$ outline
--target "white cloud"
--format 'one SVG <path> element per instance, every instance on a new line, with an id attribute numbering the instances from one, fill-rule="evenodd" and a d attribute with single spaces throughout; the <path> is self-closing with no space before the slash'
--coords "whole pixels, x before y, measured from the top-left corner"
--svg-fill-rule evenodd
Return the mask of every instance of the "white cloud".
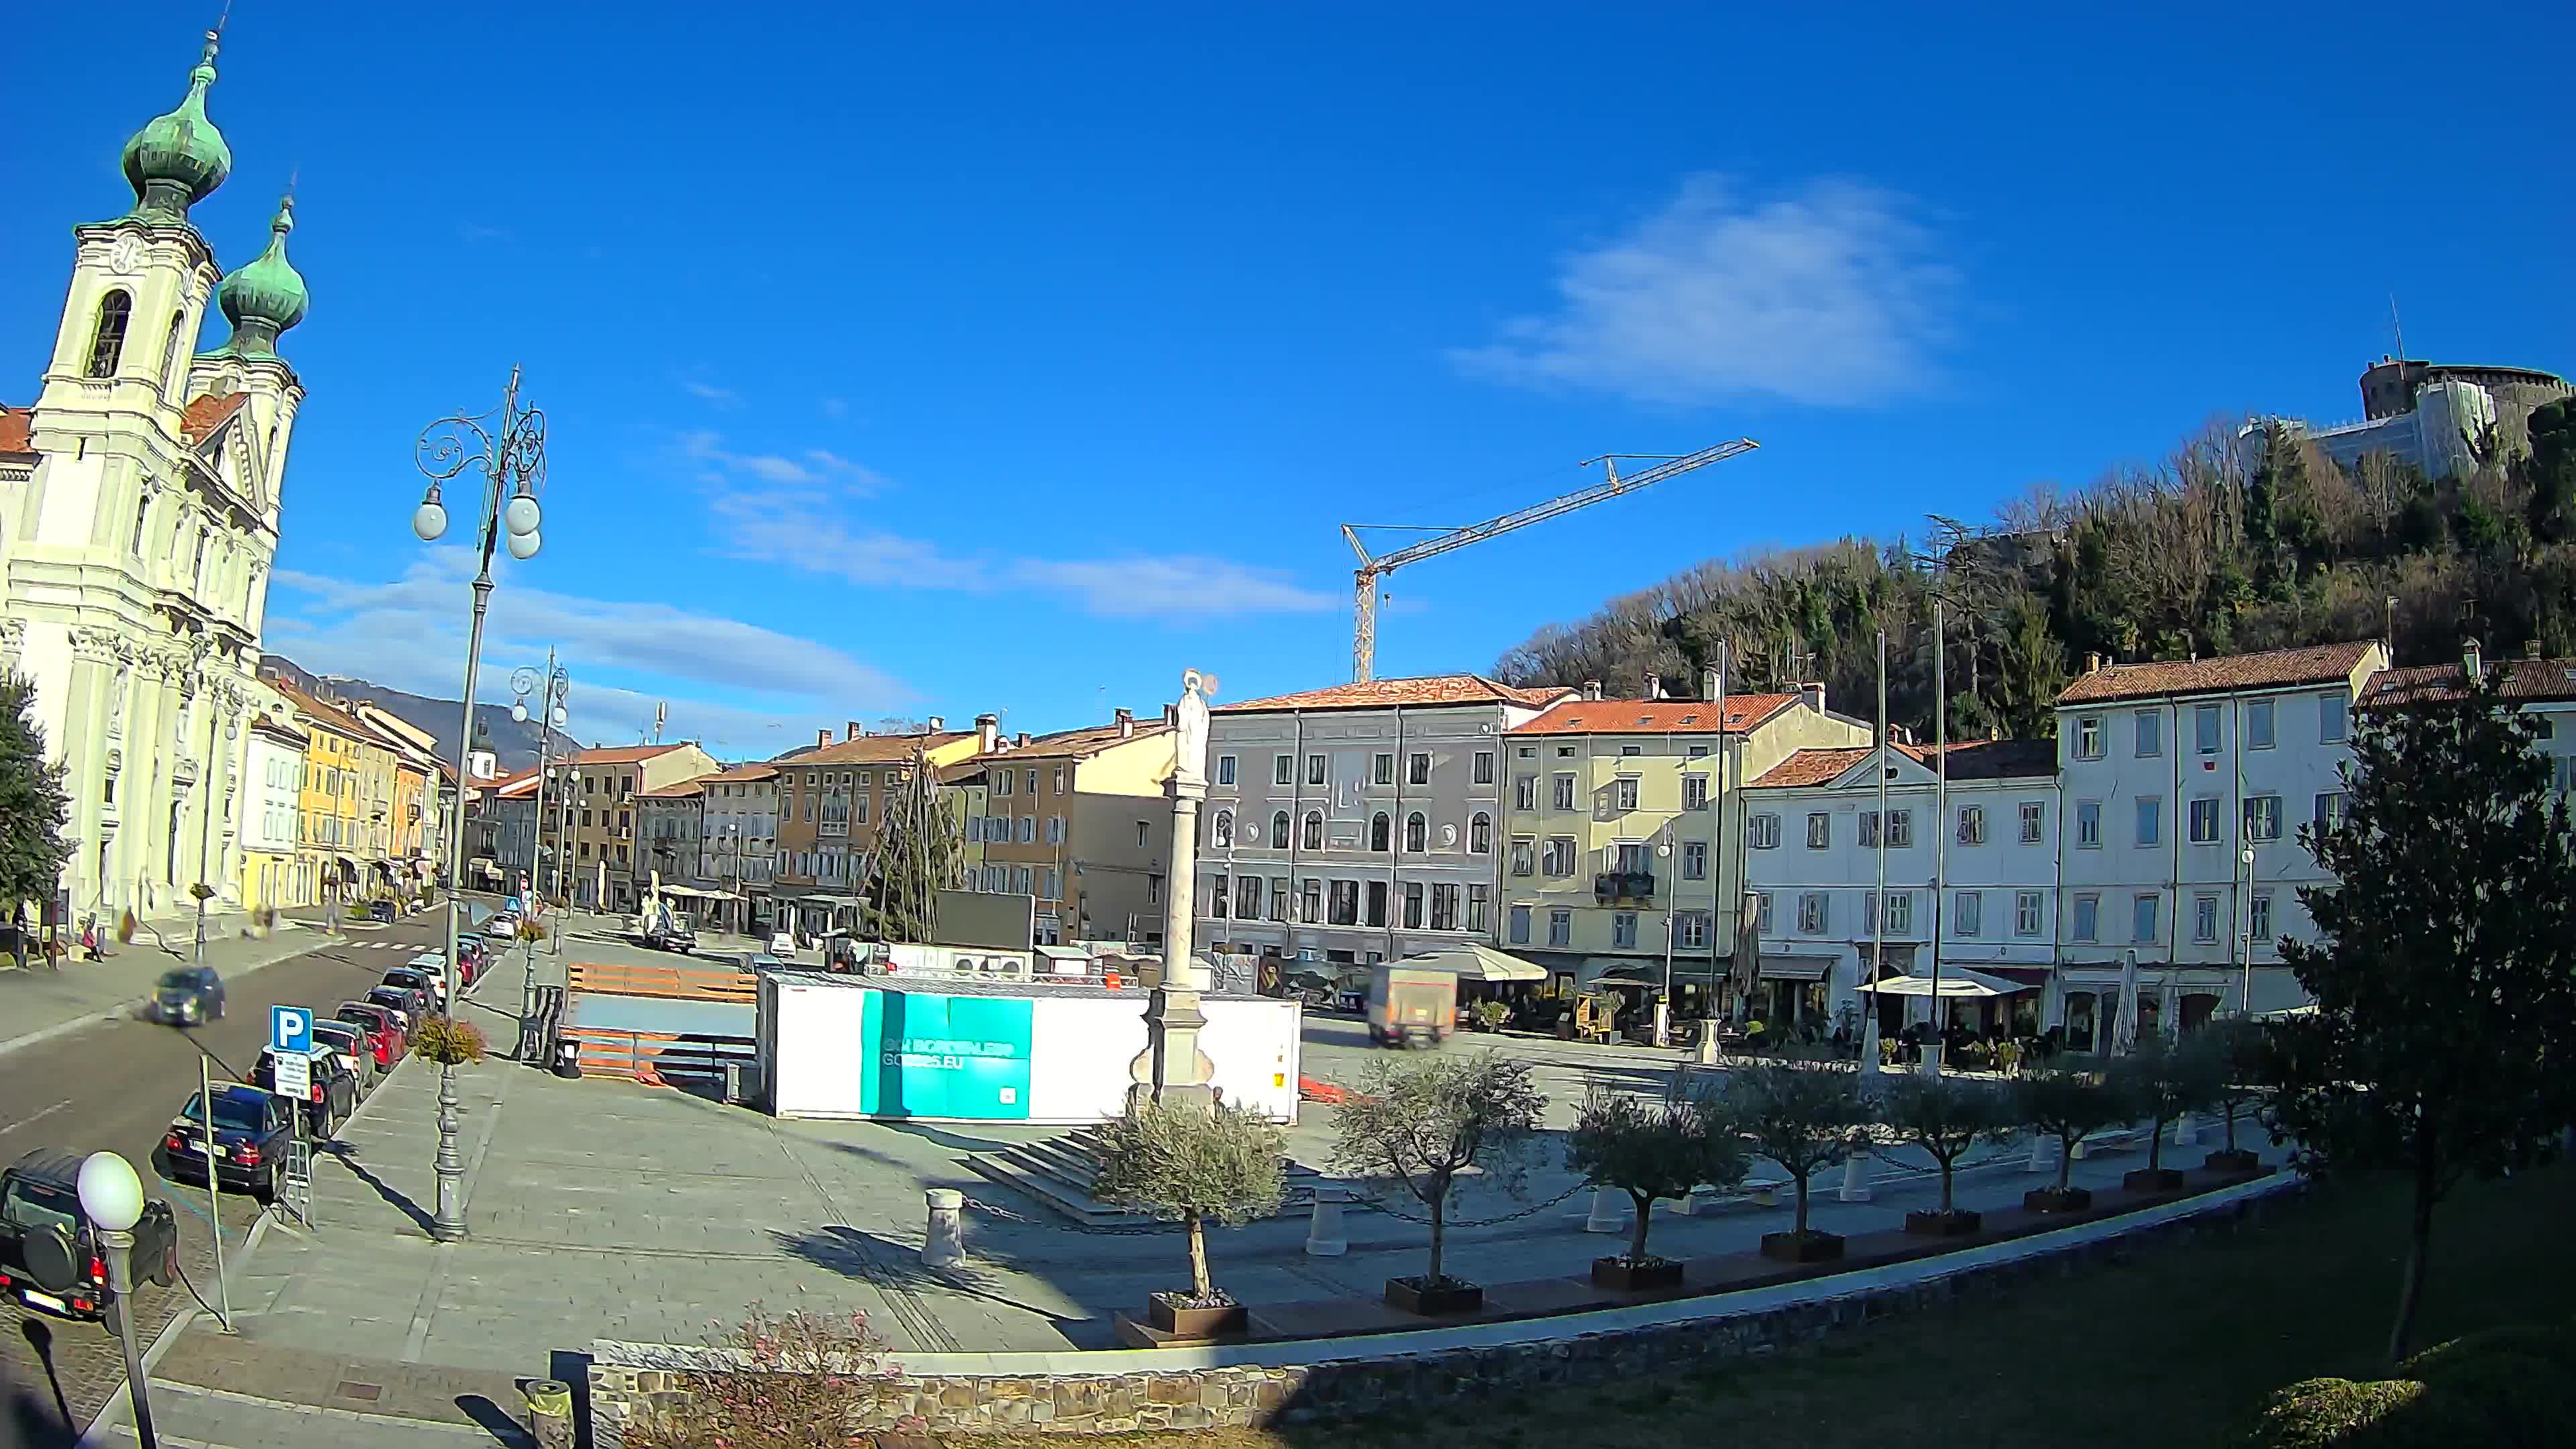
<path id="1" fill-rule="evenodd" d="M 1222 559 L 1186 557 L 1085 560 L 1021 559 L 1012 566 L 1013 575 L 1025 584 L 1065 595 L 1093 614 L 1115 618 L 1155 618 L 1174 623 L 1256 614 L 1316 612 L 1336 607 L 1338 600 L 1299 586 L 1279 571 L 1257 569 Z"/>
<path id="2" fill-rule="evenodd" d="M 507 580 L 494 592 L 485 637 L 479 698 L 506 700 L 509 671 L 544 659 L 548 646 L 558 646 L 574 680 L 571 732 L 581 739 L 631 740 L 639 720 L 648 728 L 655 699 L 669 701 L 667 736 L 722 740 L 739 753 L 761 752 L 771 739 L 792 745 L 811 723 L 872 716 L 912 703 L 915 694 L 885 672 L 830 645 L 658 602 L 587 599 Z M 406 691 L 453 698 L 461 678 L 474 556 L 461 546 L 427 548 L 398 580 L 369 582 L 283 569 L 277 571 L 268 629 L 273 647 L 310 669 L 353 675 Z M 584 670 L 606 670 L 656 686 L 653 693 L 585 681 Z"/>
<path id="3" fill-rule="evenodd" d="M 1453 361 L 1473 373 L 1524 385 L 1567 385 L 1680 405 L 1765 394 L 1810 405 L 1859 405 L 1919 389 L 1931 378 L 1931 353 L 1947 336 L 1946 320 L 1958 273 L 1932 253 L 1933 238 L 1905 196 L 1854 181 L 1819 180 L 1789 195 L 1754 202 L 1722 178 L 1702 175 L 1688 180 L 1670 203 L 1615 240 L 1567 258 L 1555 283 L 1562 305 L 1551 314 L 1513 319 L 1491 345 L 1452 352 Z"/>
<path id="4" fill-rule="evenodd" d="M 739 402 L 739 395 L 733 390 L 699 380 L 683 378 L 678 382 L 682 389 L 698 399 L 724 407 L 729 407 Z"/>
<path id="5" fill-rule="evenodd" d="M 852 496 L 876 492 L 886 482 L 880 474 L 825 449 L 808 448 L 792 456 L 784 453 L 739 453 L 727 450 L 722 435 L 710 429 L 682 431 L 677 440 L 682 456 L 693 466 L 702 482 L 723 486 L 744 475 L 768 484 L 827 488 Z"/>

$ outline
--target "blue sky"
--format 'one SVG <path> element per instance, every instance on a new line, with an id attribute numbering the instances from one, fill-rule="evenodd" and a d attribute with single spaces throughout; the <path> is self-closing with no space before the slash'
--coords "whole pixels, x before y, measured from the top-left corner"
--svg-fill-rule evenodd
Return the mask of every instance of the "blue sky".
<path id="1" fill-rule="evenodd" d="M 1858 532 L 1885 535 L 2156 455 L 2217 412 L 2356 416 L 2358 371 L 2387 349 L 2393 290 L 2413 353 L 2569 370 L 2571 325 L 2565 7 L 2504 7 L 2452 22 L 2413 6 L 2152 7 L 2153 17 L 1991 10 L 1782 13 L 1720 6 L 307 6 L 239 0 L 211 104 L 236 170 L 196 214 L 228 268 L 249 259 L 291 173 L 313 313 L 283 344 L 312 392 L 295 440 L 269 643 L 309 666 L 452 695 L 467 604 L 459 552 L 414 542 L 412 437 L 441 412 L 492 405 L 513 362 L 552 422 L 544 552 L 503 575 L 487 670 L 568 652 L 582 737 L 630 741 L 656 701 L 724 756 L 766 755 L 849 718 L 1006 710 L 1006 729 L 1056 729 L 1170 698 L 1184 665 L 1216 670 L 1235 699 L 1346 677 L 1350 572 L 1339 522 L 1462 524 L 1581 484 L 1577 459 L 1757 437 L 1758 454 L 1394 576 L 1379 672 L 1484 668 L 1529 632 L 1707 557 Z M 30 402 L 58 316 L 72 223 L 122 211 L 121 142 L 179 97 L 213 4 L 38 8 L 12 22 L 12 226 L 0 231 L 0 341 L 21 363 L 0 401 Z"/>

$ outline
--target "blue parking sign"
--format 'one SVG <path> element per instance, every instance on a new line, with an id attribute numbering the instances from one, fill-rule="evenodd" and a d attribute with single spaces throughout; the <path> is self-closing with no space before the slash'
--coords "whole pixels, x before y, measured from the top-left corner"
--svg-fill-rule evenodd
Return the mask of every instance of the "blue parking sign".
<path id="1" fill-rule="evenodd" d="M 279 1005 L 271 1007 L 271 1031 L 269 1047 L 276 1054 L 308 1055 L 312 1048 L 312 1012 L 307 1008 Z"/>

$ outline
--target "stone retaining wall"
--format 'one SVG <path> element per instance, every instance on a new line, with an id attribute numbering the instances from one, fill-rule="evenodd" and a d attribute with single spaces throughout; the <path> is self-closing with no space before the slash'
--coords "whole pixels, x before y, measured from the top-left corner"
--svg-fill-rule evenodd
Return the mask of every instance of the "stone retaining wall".
<path id="1" fill-rule="evenodd" d="M 2291 1178 L 2267 1192 L 2160 1222 L 2107 1232 L 1998 1261 L 1974 1263 L 1903 1285 L 1845 1284 L 1828 1277 L 1802 1285 L 1831 1296 L 1729 1313 L 1714 1295 L 1704 1317 L 1605 1332 L 1574 1332 L 1586 1314 L 1568 1317 L 1565 1338 L 1364 1358 L 1320 1356 L 1366 1349 L 1367 1339 L 1271 1346 L 1310 1349 L 1320 1357 L 1307 1364 L 1223 1366 L 1174 1371 L 952 1376 L 910 1374 L 887 1382 L 854 1431 L 883 1432 L 910 1418 L 941 1434 L 1040 1432 L 1073 1435 L 1325 1422 L 1427 1408 L 1567 1385 L 1585 1385 L 1691 1369 L 1779 1351 L 1858 1325 L 2003 1295 L 2035 1280 L 2058 1278 L 2124 1260 L 2138 1250 L 2233 1232 L 2302 1187 Z M 630 1414 L 685 1399 L 687 1374 L 726 1366 L 722 1352 L 605 1342 L 594 1345 L 589 1397 L 597 1445 L 616 1446 Z M 1120 1351 L 1078 1355 L 1112 1367 Z"/>

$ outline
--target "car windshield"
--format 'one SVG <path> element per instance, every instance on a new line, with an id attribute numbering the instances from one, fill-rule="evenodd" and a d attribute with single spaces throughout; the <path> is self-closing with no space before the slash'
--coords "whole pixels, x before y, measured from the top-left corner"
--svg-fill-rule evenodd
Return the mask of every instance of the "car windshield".
<path id="1" fill-rule="evenodd" d="M 358 1034 L 355 1028 L 346 1024 L 314 1023 L 313 1036 L 339 1044 L 345 1044 L 355 1040 Z"/>
<path id="2" fill-rule="evenodd" d="M 76 1194 L 56 1186 L 20 1178 L 10 1181 L 5 1201 L 0 1201 L 0 1220 L 23 1232 L 51 1227 L 77 1232 L 79 1222 L 79 1212 Z"/>
<path id="3" fill-rule="evenodd" d="M 374 1014 L 353 1008 L 343 1008 L 336 1018 L 363 1030 L 374 1030 L 381 1027 L 381 1019 Z"/>
<path id="4" fill-rule="evenodd" d="M 250 1087 L 234 1087 L 218 1092 L 215 1097 L 215 1125 L 218 1130 L 258 1132 L 265 1129 L 268 1093 Z M 191 1095 L 184 1114 L 188 1121 L 204 1122 L 203 1095 Z"/>
<path id="5" fill-rule="evenodd" d="M 163 989 L 192 989 L 201 984 L 194 969 L 177 969 L 163 973 L 158 982 L 158 986 Z"/>
<path id="6" fill-rule="evenodd" d="M 370 997 L 388 1004 L 399 1009 L 406 999 L 406 994 L 397 988 L 380 986 L 369 993 Z"/>

